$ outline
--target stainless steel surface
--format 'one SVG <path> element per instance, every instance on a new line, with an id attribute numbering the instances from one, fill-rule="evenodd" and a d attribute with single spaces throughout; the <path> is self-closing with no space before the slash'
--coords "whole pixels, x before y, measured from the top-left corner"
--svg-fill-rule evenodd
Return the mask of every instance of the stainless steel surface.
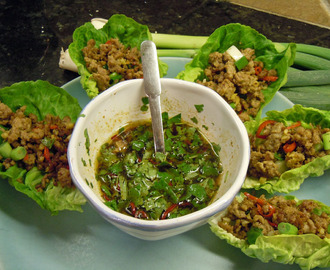
<path id="1" fill-rule="evenodd" d="M 154 141 L 155 149 L 156 152 L 165 152 L 164 136 L 163 131 L 162 116 L 160 100 L 161 88 L 159 71 L 157 55 L 156 47 L 153 41 L 144 41 L 141 45 L 141 55 L 143 71 L 144 82 L 144 86 L 147 97 L 148 95 L 151 116 Z"/>

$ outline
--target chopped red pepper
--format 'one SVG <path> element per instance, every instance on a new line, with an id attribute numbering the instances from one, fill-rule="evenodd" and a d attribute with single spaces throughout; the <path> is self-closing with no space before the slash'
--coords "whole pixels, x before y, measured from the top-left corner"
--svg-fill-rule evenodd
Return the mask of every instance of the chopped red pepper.
<path id="1" fill-rule="evenodd" d="M 162 220 L 167 218 L 169 213 L 173 211 L 178 205 L 179 204 L 173 204 L 169 207 L 168 207 L 166 211 L 164 211 L 160 218 Z"/>
<path id="2" fill-rule="evenodd" d="M 256 133 L 256 137 L 259 138 L 265 139 L 268 136 L 264 135 L 261 135 L 261 133 L 263 130 L 267 125 L 276 123 L 276 121 L 274 120 L 267 120 L 263 122 L 263 124 L 262 122 L 258 128 L 257 132 Z"/>
<path id="3" fill-rule="evenodd" d="M 44 157 L 49 163 L 50 161 L 50 152 L 48 147 L 45 147 L 44 150 Z"/>
<path id="4" fill-rule="evenodd" d="M 262 71 L 262 67 L 261 66 L 257 66 L 253 69 L 255 69 L 255 74 L 257 75 L 261 73 Z"/>
<path id="5" fill-rule="evenodd" d="M 274 82 L 279 78 L 276 76 L 266 76 L 262 78 L 262 80 L 270 82 Z"/>
<path id="6" fill-rule="evenodd" d="M 179 202 L 178 206 L 179 204 L 179 207 L 191 207 L 194 205 L 192 203 L 188 202 L 181 201 L 183 202 Z"/>
<path id="7" fill-rule="evenodd" d="M 59 127 L 57 125 L 53 124 L 54 125 L 50 125 L 50 129 L 53 130 L 53 129 L 57 129 Z"/>
<path id="8" fill-rule="evenodd" d="M 148 217 L 148 216 L 146 212 L 142 210 L 138 210 L 138 212 L 137 210 L 134 216 L 136 218 L 142 218 L 147 219 Z"/>
<path id="9" fill-rule="evenodd" d="M 102 194 L 103 198 L 108 201 L 112 200 L 105 194 Z"/>
<path id="10" fill-rule="evenodd" d="M 276 210 L 276 208 L 268 202 L 259 198 L 256 197 L 246 192 L 244 192 L 244 195 L 251 200 L 257 202 L 257 209 L 259 214 L 266 218 L 268 218 L 272 217 Z M 270 209 L 268 214 L 265 214 L 262 209 L 263 204 L 264 205 L 267 204 L 269 208 Z"/>
<path id="11" fill-rule="evenodd" d="M 27 153 L 23 159 L 24 161 L 28 161 L 29 157 L 29 155 Z"/>
<path id="12" fill-rule="evenodd" d="M 264 200 L 261 199 L 252 195 L 247 192 L 244 192 L 244 195 L 251 200 L 252 200 L 258 203 L 259 204 L 264 205 L 265 201 L 264 203 Z"/>
<path id="13" fill-rule="evenodd" d="M 284 152 L 287 153 L 292 152 L 296 147 L 296 142 L 292 142 L 294 143 L 289 144 L 291 143 L 286 143 L 283 147 Z"/>
<path id="14" fill-rule="evenodd" d="M 130 202 L 131 213 L 134 217 L 136 213 L 136 207 L 134 203 L 132 202 Z"/>
<path id="15" fill-rule="evenodd" d="M 276 210 L 275 207 L 270 204 L 271 203 L 266 202 L 268 206 L 270 209 L 268 214 L 266 214 L 264 213 L 262 208 L 260 204 L 257 204 L 257 207 L 259 214 L 266 218 L 271 217 L 272 217 Z"/>
<path id="16" fill-rule="evenodd" d="M 301 126 L 301 122 L 299 121 L 294 124 L 285 128 L 290 129 L 291 129 Z"/>
<path id="17" fill-rule="evenodd" d="M 279 227 L 278 226 L 278 224 L 274 223 L 269 220 L 267 220 L 270 225 L 275 228 Z"/>

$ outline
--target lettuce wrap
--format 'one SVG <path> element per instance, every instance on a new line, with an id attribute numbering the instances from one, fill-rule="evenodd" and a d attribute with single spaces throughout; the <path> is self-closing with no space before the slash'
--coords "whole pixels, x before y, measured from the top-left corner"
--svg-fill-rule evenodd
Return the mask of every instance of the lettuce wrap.
<path id="1" fill-rule="evenodd" d="M 65 116 L 69 116 L 74 123 L 82 110 L 76 98 L 72 97 L 64 90 L 45 81 L 37 80 L 39 81 L 30 81 L 16 83 L 11 86 L 0 89 L 0 101 L 10 107 L 13 112 L 23 106 L 27 106 L 25 112 L 26 116 L 31 113 L 36 115 L 38 120 L 42 120 L 48 114 L 58 116 L 62 119 Z M 62 188 L 60 185 L 56 186 L 51 181 L 43 192 L 38 192 L 35 187 L 40 183 L 44 174 L 35 167 L 28 171 L 15 165 L 5 169 L 0 160 L 0 179 L 8 181 L 16 190 L 25 194 L 39 204 L 44 209 L 48 210 L 54 215 L 63 210 L 69 210 L 82 211 L 81 207 L 86 201 L 83 195 L 75 188 Z M 2 142 L 2 138 L 0 135 L 0 145 Z"/>
<path id="2" fill-rule="evenodd" d="M 300 268 L 305 270 L 317 267 L 330 267 L 330 239 L 326 238 L 322 239 L 318 236 L 314 234 L 290 235 L 288 234 L 283 234 L 271 236 L 266 236 L 262 235 L 258 236 L 254 244 L 249 244 L 247 240 L 240 239 L 219 226 L 218 221 L 227 214 L 227 209 L 209 220 L 210 230 L 221 239 L 225 240 L 229 244 L 240 249 L 245 254 L 250 257 L 259 259 L 263 262 L 267 262 L 272 261 L 284 264 L 298 264 Z M 316 201 L 321 206 L 323 211 L 330 215 L 330 207 L 320 202 Z M 298 204 L 302 202 L 293 196 L 285 196 L 286 199 L 295 200 Z M 236 197 L 239 202 L 243 201 L 244 196 L 242 193 Z"/>
<path id="3" fill-rule="evenodd" d="M 272 179 L 267 179 L 267 181 L 263 183 L 259 181 L 259 179 L 251 177 L 246 178 L 242 187 L 247 189 L 252 188 L 258 190 L 263 189 L 270 193 L 278 192 L 287 193 L 297 190 L 307 177 L 311 176 L 312 177 L 324 175 L 324 171 L 330 168 L 330 155 L 316 158 L 312 161 L 298 168 L 288 170 L 281 174 L 280 177 L 275 177 Z M 249 135 L 250 134 L 255 134 L 260 124 L 269 119 L 285 123 L 287 127 L 292 123 L 299 121 L 304 125 L 308 126 L 309 124 L 313 124 L 314 126 L 319 125 L 323 128 L 330 128 L 330 111 L 325 111 L 314 108 L 307 108 L 300 105 L 295 105 L 291 108 L 283 111 L 268 111 L 265 118 L 258 120 L 249 121 L 244 123 Z"/>
<path id="4" fill-rule="evenodd" d="M 255 61 L 263 61 L 265 69 L 275 69 L 277 72 L 278 79 L 269 85 L 267 89 L 263 90 L 264 98 L 265 102 L 261 105 L 260 109 L 255 118 L 257 119 L 261 117 L 263 107 L 270 102 L 275 94 L 287 81 L 287 74 L 288 66 L 292 65 L 295 57 L 296 44 L 288 44 L 288 47 L 275 48 L 274 43 L 258 32 L 250 27 L 236 23 L 232 23 L 220 27 L 213 32 L 208 38 L 204 45 L 200 49 L 191 62 L 187 63 L 184 70 L 179 73 L 175 78 L 195 82 L 199 80 L 207 79 L 204 70 L 209 64 L 209 55 L 214 52 L 224 53 L 228 48 L 234 45 L 239 49 L 251 48 L 255 50 L 256 57 Z"/>
<path id="5" fill-rule="evenodd" d="M 141 43 L 145 40 L 152 40 L 151 34 L 147 26 L 137 23 L 136 21 L 121 14 L 114 14 L 101 29 L 96 29 L 92 23 L 88 22 L 76 29 L 73 34 L 73 41 L 69 46 L 69 53 L 71 58 L 78 68 L 78 72 L 81 76 L 81 83 L 90 98 L 97 96 L 99 92 L 96 81 L 91 78 L 92 74 L 88 71 L 86 67 L 82 50 L 90 39 L 94 39 L 97 47 L 101 44 L 105 43 L 112 38 L 116 38 L 127 47 L 137 47 L 139 50 Z M 159 60 L 159 68 L 160 76 L 163 77 L 167 71 L 167 64 Z"/>

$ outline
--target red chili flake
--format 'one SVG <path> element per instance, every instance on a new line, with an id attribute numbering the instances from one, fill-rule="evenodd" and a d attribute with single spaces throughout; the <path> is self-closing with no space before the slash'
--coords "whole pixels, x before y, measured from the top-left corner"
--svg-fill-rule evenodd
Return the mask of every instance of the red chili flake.
<path id="1" fill-rule="evenodd" d="M 258 66 L 257 66 L 253 69 L 255 69 L 255 74 L 257 75 L 261 73 L 262 71 L 262 67 Z"/>
<path id="2" fill-rule="evenodd" d="M 301 126 L 301 122 L 299 121 L 294 124 L 290 126 L 286 127 L 286 129 L 291 129 Z"/>
<path id="3" fill-rule="evenodd" d="M 160 218 L 162 220 L 166 219 L 167 218 L 169 213 L 173 211 L 178 205 L 179 204 L 173 204 L 169 207 L 168 207 L 166 211 L 164 211 Z"/>
<path id="4" fill-rule="evenodd" d="M 136 207 L 134 203 L 133 202 L 130 202 L 129 206 L 130 204 L 131 213 L 134 217 L 136 213 Z"/>
<path id="5" fill-rule="evenodd" d="M 267 220 L 270 225 L 275 228 L 279 227 L 278 226 L 278 224 L 274 223 L 269 220 Z"/>
<path id="6" fill-rule="evenodd" d="M 141 218 L 148 219 L 148 216 L 146 212 L 142 210 L 138 210 L 134 215 L 135 218 Z"/>
<path id="7" fill-rule="evenodd" d="M 50 129 L 53 130 L 53 129 L 57 129 L 59 127 L 57 125 L 53 124 L 54 125 L 50 125 Z"/>
<path id="8" fill-rule="evenodd" d="M 27 153 L 23 159 L 24 161 L 28 161 L 29 157 L 29 155 Z"/>
<path id="9" fill-rule="evenodd" d="M 291 143 L 286 143 L 283 147 L 284 152 L 287 153 L 292 152 L 296 147 L 296 142 L 292 142 L 294 143 L 289 144 Z"/>
<path id="10" fill-rule="evenodd" d="M 268 82 L 274 82 L 279 78 L 276 76 L 266 76 L 261 79 Z"/>
<path id="11" fill-rule="evenodd" d="M 264 135 L 261 135 L 261 133 L 263 130 L 267 125 L 276 123 L 276 121 L 274 120 L 267 120 L 265 121 L 261 124 L 260 125 L 258 128 L 257 132 L 256 133 L 256 137 L 259 138 L 265 139 L 268 136 Z"/>
<path id="12" fill-rule="evenodd" d="M 50 152 L 48 147 L 45 147 L 44 150 L 44 156 L 47 161 L 50 162 Z"/>

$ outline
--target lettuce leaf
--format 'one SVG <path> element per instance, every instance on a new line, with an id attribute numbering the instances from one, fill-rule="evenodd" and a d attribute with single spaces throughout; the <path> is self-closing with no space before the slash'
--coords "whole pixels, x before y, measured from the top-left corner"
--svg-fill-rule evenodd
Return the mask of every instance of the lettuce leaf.
<path id="1" fill-rule="evenodd" d="M 72 121 L 76 121 L 81 111 L 81 108 L 76 98 L 72 97 L 64 90 L 45 81 L 37 80 L 39 81 L 31 81 L 16 83 L 11 86 L 0 89 L 0 101 L 8 106 L 14 111 L 23 106 L 27 106 L 26 110 L 26 114 L 33 113 L 41 120 L 48 114 L 58 115 L 61 119 L 65 116 L 69 116 Z M 16 190 L 25 194 L 39 204 L 44 209 L 48 210 L 54 215 L 63 210 L 69 210 L 82 211 L 81 206 L 87 202 L 84 196 L 75 188 L 63 188 L 59 186 L 54 186 L 51 181 L 44 192 L 37 192 L 35 186 L 40 183 L 44 174 L 35 167 L 29 171 L 23 168 L 20 168 L 15 165 L 5 170 L 0 162 L 0 179 L 7 180 Z"/>
<path id="2" fill-rule="evenodd" d="M 96 82 L 90 78 L 92 74 L 86 68 L 82 50 L 87 44 L 88 40 L 93 39 L 96 41 L 96 46 L 103 44 L 111 38 L 117 38 L 126 46 L 140 48 L 141 43 L 145 40 L 153 40 L 147 26 L 138 23 L 133 19 L 121 14 L 116 14 L 111 16 L 107 23 L 100 29 L 96 29 L 90 22 L 88 22 L 76 29 L 73 34 L 73 41 L 69 46 L 69 53 L 72 60 L 77 65 L 78 71 L 81 76 L 81 83 L 90 98 L 96 97 L 99 93 Z M 159 71 L 161 77 L 165 76 L 168 68 L 167 64 L 159 60 Z"/>
<path id="3" fill-rule="evenodd" d="M 330 239 L 327 238 L 323 239 L 313 234 L 295 235 L 259 236 L 254 244 L 250 245 L 244 240 L 240 239 L 218 226 L 218 222 L 222 217 L 226 215 L 226 210 L 209 220 L 210 230 L 221 239 L 225 240 L 229 244 L 240 249 L 245 254 L 250 257 L 259 259 L 263 262 L 267 262 L 272 261 L 284 264 L 298 264 L 303 269 L 311 269 L 317 267 L 330 267 Z M 324 209 L 325 207 L 329 215 L 330 207 L 318 202 Z M 241 194 L 236 197 L 240 202 L 243 198 L 243 195 Z M 291 195 L 289 199 L 295 199 L 299 204 L 301 201 Z"/>
<path id="4" fill-rule="evenodd" d="M 262 189 L 266 190 L 269 193 L 279 192 L 288 193 L 299 189 L 300 185 L 304 182 L 304 180 L 310 176 L 314 177 L 323 175 L 325 170 L 330 169 L 330 155 L 325 155 L 327 156 L 317 158 L 311 162 L 300 167 L 286 171 L 279 177 L 267 180 L 265 183 L 261 183 L 258 179 L 251 177 L 247 177 L 244 182 L 242 187 L 248 189 L 253 188 L 257 190 Z M 260 120 L 254 120 L 245 122 L 245 126 L 249 134 L 255 134 L 260 124 L 266 120 L 270 119 L 286 123 L 286 125 L 299 121 L 306 125 L 310 124 L 319 125 L 324 128 L 326 127 L 330 128 L 330 111 L 325 111 L 314 108 L 307 108 L 300 105 L 295 105 L 291 108 L 283 111 L 269 111 L 266 113 L 266 117 Z"/>
<path id="5" fill-rule="evenodd" d="M 286 47 L 275 47 L 274 43 L 258 32 L 250 27 L 236 23 L 232 23 L 220 27 L 212 33 L 193 59 L 193 60 L 185 65 L 185 70 L 181 71 L 176 77 L 176 78 L 189 81 L 201 80 L 205 78 L 204 69 L 208 66 L 208 62 L 210 53 L 217 51 L 222 53 L 226 51 L 231 45 L 235 45 L 238 49 L 250 48 L 255 49 L 256 60 L 263 61 L 266 69 L 276 69 L 278 73 L 278 80 L 271 84 L 268 88 L 263 91 L 265 101 L 262 105 L 255 119 L 260 119 L 264 106 L 270 102 L 275 94 L 287 81 L 287 72 L 288 66 L 292 65 L 295 57 L 296 45 L 291 43 Z"/>

